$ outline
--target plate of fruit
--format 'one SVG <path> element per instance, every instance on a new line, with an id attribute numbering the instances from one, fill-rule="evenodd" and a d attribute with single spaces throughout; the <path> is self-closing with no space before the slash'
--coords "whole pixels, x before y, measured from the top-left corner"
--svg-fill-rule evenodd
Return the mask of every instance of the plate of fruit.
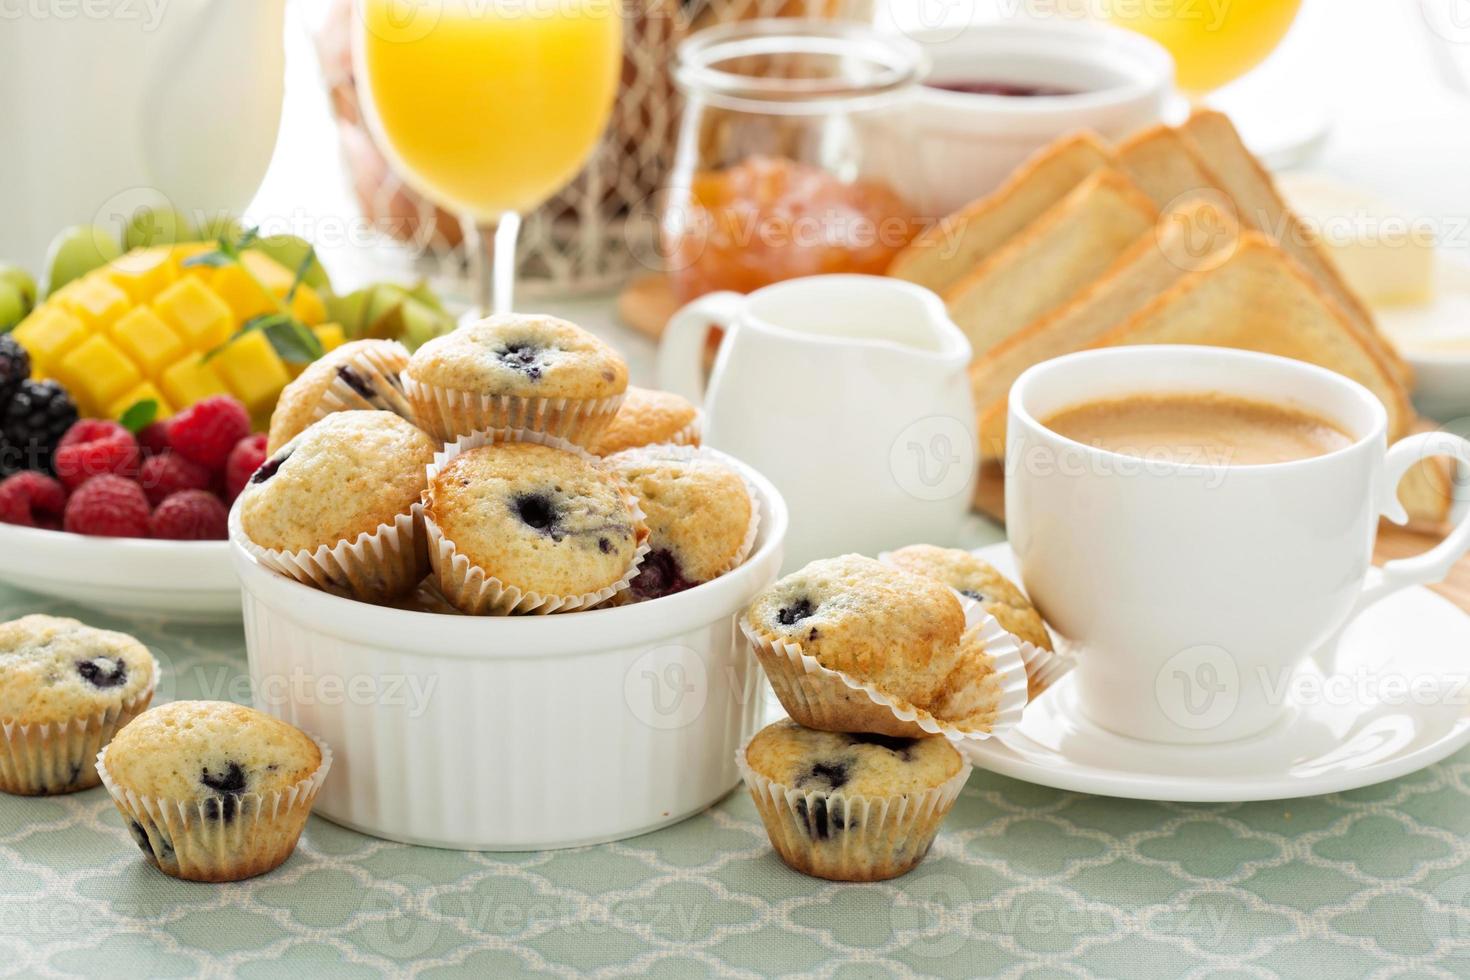
<path id="1" fill-rule="evenodd" d="M 391 337 L 414 346 L 455 325 L 428 290 L 381 284 L 338 297 L 307 242 L 288 235 L 267 239 L 231 226 L 212 241 L 146 243 L 125 252 L 104 228 L 68 229 L 52 244 L 44 299 L 26 272 L 0 264 L 0 583 L 127 616 L 157 616 L 194 622 L 238 620 L 241 601 L 226 542 L 228 506 L 266 455 L 266 428 L 280 392 L 307 364 L 346 341 L 366 336 Z"/>

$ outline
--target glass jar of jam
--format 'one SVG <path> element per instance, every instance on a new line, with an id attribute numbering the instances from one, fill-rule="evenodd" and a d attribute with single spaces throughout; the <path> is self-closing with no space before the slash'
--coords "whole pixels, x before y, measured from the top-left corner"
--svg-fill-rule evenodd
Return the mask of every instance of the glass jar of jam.
<path id="1" fill-rule="evenodd" d="M 921 228 L 913 209 L 895 191 L 868 173 L 874 154 L 892 150 L 875 145 L 884 129 L 873 122 L 923 76 L 927 63 L 915 43 L 854 23 L 774 19 L 725 24 L 694 34 L 679 47 L 673 75 L 686 100 L 674 165 L 660 220 L 662 250 L 674 292 L 682 302 L 716 289 L 747 292 L 776 281 L 814 274 L 846 272 L 879 273 Z"/>

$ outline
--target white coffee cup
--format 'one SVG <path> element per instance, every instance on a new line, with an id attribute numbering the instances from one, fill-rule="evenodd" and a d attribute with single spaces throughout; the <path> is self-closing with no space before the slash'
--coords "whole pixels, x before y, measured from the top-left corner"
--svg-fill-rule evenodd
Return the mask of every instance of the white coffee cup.
<path id="1" fill-rule="evenodd" d="M 706 442 L 750 463 L 772 480 L 788 502 L 792 514 L 785 569 L 846 552 L 873 554 L 917 541 L 952 541 L 968 510 L 977 471 L 974 411 L 966 369 L 972 355 L 969 343 L 931 290 L 884 276 L 827 275 L 789 280 L 744 295 L 721 291 L 697 299 L 674 315 L 663 337 L 659 361 L 660 386 L 704 404 Z M 709 325 L 720 324 L 726 332 L 705 393 L 701 366 Z"/>
<path id="2" fill-rule="evenodd" d="M 1440 581 L 1470 546 L 1470 519 L 1429 552 L 1375 569 L 1370 564 L 1379 516 L 1407 520 L 1395 492 L 1403 473 L 1426 456 L 1445 455 L 1470 464 L 1470 442 L 1447 432 L 1416 434 L 1387 448 L 1385 409 L 1366 388 L 1335 373 L 1298 361 L 1249 352 L 1189 345 L 1088 350 L 1042 363 L 1023 374 L 1010 389 L 1006 481 L 1007 529 L 1026 588 L 1050 623 L 1079 649 L 1076 682 L 1080 708 L 1093 722 L 1122 735 L 1153 741 L 1211 743 L 1251 736 L 1285 717 L 1290 675 L 1311 655 L 1328 656 L 1340 631 L 1364 606 L 1405 586 Z M 1135 394 L 1217 392 L 1305 410 L 1331 421 L 1354 438 L 1350 446 L 1320 456 L 1268 465 L 1181 464 L 1115 453 L 1073 441 L 1046 428 L 1040 420 L 1080 403 Z"/>

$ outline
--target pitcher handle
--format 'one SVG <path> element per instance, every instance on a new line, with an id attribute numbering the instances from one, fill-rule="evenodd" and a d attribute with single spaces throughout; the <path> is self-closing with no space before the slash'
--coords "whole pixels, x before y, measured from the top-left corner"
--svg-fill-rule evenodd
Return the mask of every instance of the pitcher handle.
<path id="1" fill-rule="evenodd" d="M 1354 615 L 1373 603 L 1408 586 L 1442 581 L 1470 548 L 1470 514 L 1465 514 L 1443 541 L 1423 554 L 1389 562 L 1380 568 L 1372 568 L 1354 611 Z M 1436 431 L 1406 437 L 1390 448 L 1386 458 L 1386 482 L 1379 512 L 1399 525 L 1408 521 L 1408 515 L 1397 496 L 1399 482 L 1410 468 L 1425 458 L 1444 455 L 1454 458 L 1459 464 L 1470 465 L 1470 441 L 1450 432 Z"/>
<path id="2" fill-rule="evenodd" d="M 659 387 L 685 398 L 697 405 L 702 403 L 704 394 L 703 355 L 708 327 L 713 323 L 729 331 L 733 328 L 746 297 L 742 294 L 727 291 L 707 294 L 687 304 L 674 314 L 664 330 L 658 354 Z"/>

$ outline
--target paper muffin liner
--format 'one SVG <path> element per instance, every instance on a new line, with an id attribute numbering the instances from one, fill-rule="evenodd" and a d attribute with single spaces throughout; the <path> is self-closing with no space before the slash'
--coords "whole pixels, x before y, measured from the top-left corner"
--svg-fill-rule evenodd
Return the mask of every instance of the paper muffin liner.
<path id="1" fill-rule="evenodd" d="M 663 454 L 684 460 L 704 458 L 722 463 L 739 477 L 745 489 L 751 505 L 751 515 L 745 535 L 740 545 L 727 562 L 706 581 L 713 581 L 728 574 L 743 564 L 752 552 L 759 532 L 762 517 L 760 493 L 733 458 L 717 450 L 692 444 L 675 444 L 669 443 L 635 447 L 619 452 L 634 453 L 644 450 L 658 450 Z M 619 593 L 616 601 L 635 601 L 628 592 Z"/>
<path id="2" fill-rule="evenodd" d="M 1028 677 L 1028 700 L 1034 700 L 1075 666 L 1075 658 L 1056 650 L 1050 650 L 1028 641 L 1014 633 L 1010 633 L 1018 647 Z M 891 552 L 880 552 L 876 558 L 881 562 L 897 568 L 889 559 Z M 964 602 L 975 603 L 974 599 L 950 587 L 952 591 Z"/>
<path id="3" fill-rule="evenodd" d="M 793 720 L 805 727 L 836 732 L 863 732 L 905 737 L 942 735 L 954 742 L 985 739 L 1005 732 L 1018 723 L 1028 699 L 1026 671 L 1015 636 L 1003 629 L 994 617 L 980 610 L 978 621 L 967 629 L 961 643 L 979 643 L 992 660 L 997 691 L 996 704 L 966 714 L 938 716 L 844 672 L 827 668 L 794 643 L 769 640 L 757 634 L 745 615 L 739 625 L 755 652 L 779 700 Z M 945 702 L 961 711 L 970 700 L 989 701 L 980 676 L 974 685 L 950 693 Z M 967 617 L 980 608 L 970 600 Z"/>
<path id="4" fill-rule="evenodd" d="M 225 882 L 241 880 L 270 872 L 291 856 L 334 758 L 328 744 L 308 732 L 323 757 L 320 766 L 309 776 L 286 789 L 268 794 L 248 793 L 233 797 L 233 815 L 223 820 L 218 814 L 231 812 L 227 804 L 223 809 L 219 800 L 180 800 L 142 795 L 116 782 L 106 768 L 106 747 L 96 757 L 95 768 L 139 848 L 155 867 L 172 877 L 201 882 Z"/>
<path id="5" fill-rule="evenodd" d="M 697 410 L 693 419 L 669 438 L 667 442 L 673 445 L 698 447 L 702 444 L 703 421 L 703 410 Z"/>
<path id="6" fill-rule="evenodd" d="M 422 516 L 428 543 L 429 561 L 443 596 L 459 611 L 473 615 L 548 614 L 587 609 L 600 605 L 627 589 L 650 550 L 646 534 L 645 515 L 633 494 L 625 493 L 635 527 L 645 527 L 645 533 L 625 574 L 617 581 L 601 589 L 574 595 L 561 595 L 522 590 L 489 573 L 462 554 L 426 512 Z M 602 462 L 584 449 L 565 440 L 541 431 L 513 429 L 475 432 L 461 437 L 437 454 L 427 470 L 430 486 L 445 466 L 465 452 L 498 442 L 530 442 L 573 453 L 599 467 Z"/>
<path id="7" fill-rule="evenodd" d="M 231 533 L 251 555 L 267 567 L 298 582 L 330 593 L 371 603 L 385 602 L 406 594 L 415 589 L 428 571 L 422 503 L 414 503 L 407 513 L 397 515 L 392 523 L 381 524 L 373 531 L 364 531 L 352 540 L 342 539 L 334 544 L 291 552 L 267 549 L 251 541 L 241 525 L 238 507 L 232 509 L 229 518 Z"/>
<path id="8" fill-rule="evenodd" d="M 119 730 L 148 708 L 158 685 L 158 666 L 155 660 L 152 678 L 147 688 L 131 699 L 92 715 L 63 722 L 34 724 L 0 723 L 0 791 L 16 795 L 37 796 L 66 794 L 96 787 L 100 781 L 92 762 Z"/>
<path id="9" fill-rule="evenodd" d="M 417 424 L 416 412 L 403 390 L 402 373 L 409 361 L 410 355 L 407 349 L 396 342 L 391 342 L 394 349 L 387 351 L 376 348 L 360 351 L 345 363 L 370 384 L 378 394 L 376 400 L 365 397 L 340 377 L 335 377 L 321 399 L 315 411 L 316 421 L 336 412 L 358 410 L 387 410 Z"/>
<path id="10" fill-rule="evenodd" d="M 927 853 L 946 815 L 952 808 L 972 771 L 966 760 L 957 775 L 924 792 L 871 796 L 833 791 L 805 791 L 771 780 L 754 771 L 746 759 L 749 740 L 736 752 L 736 762 L 778 857 L 796 871 L 825 879 L 856 882 L 885 880 L 904 874 L 920 863 Z"/>
<path id="11" fill-rule="evenodd" d="M 624 398 L 622 394 L 599 399 L 537 398 L 503 395 L 486 395 L 422 383 L 405 373 L 402 379 L 406 396 L 420 425 L 446 443 L 479 431 L 520 430 L 540 432 L 563 439 L 578 446 L 592 445 L 616 414 Z"/>

